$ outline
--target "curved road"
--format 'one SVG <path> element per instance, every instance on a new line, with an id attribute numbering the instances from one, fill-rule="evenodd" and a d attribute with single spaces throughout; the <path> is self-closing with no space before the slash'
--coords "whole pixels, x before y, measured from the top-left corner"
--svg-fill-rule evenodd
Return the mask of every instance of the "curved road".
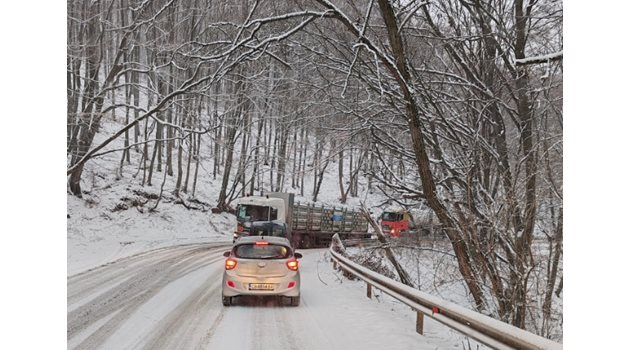
<path id="1" fill-rule="evenodd" d="M 67 313 L 67 336 L 69 349 L 341 349 L 412 349 L 461 348 L 462 338 L 425 321 L 425 337 L 415 333 L 414 313 L 399 305 L 365 298 L 365 290 L 361 283 L 344 279 L 332 269 L 326 257 L 326 249 L 302 251 L 304 258 L 300 260 L 302 277 L 302 301 L 299 307 L 285 306 L 276 299 L 242 298 L 233 307 L 222 307 L 220 299 L 220 289 L 224 258 L 221 254 L 232 246 L 227 243 L 206 243 L 162 248 L 123 259 L 68 277 Z"/>

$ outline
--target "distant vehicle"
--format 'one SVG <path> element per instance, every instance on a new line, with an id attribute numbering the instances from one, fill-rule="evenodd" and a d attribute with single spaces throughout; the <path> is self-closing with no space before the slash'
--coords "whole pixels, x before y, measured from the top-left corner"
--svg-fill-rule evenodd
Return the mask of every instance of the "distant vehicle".
<path id="1" fill-rule="evenodd" d="M 302 258 L 302 254 L 294 251 L 288 239 L 280 237 L 266 237 L 251 236 L 238 238 L 231 251 L 225 252 L 225 270 L 223 275 L 222 292 L 222 302 L 225 307 L 233 304 L 236 297 L 245 295 L 266 296 L 281 296 L 288 300 L 290 306 L 298 306 L 300 302 L 300 276 L 298 259 Z"/>
<path id="2" fill-rule="evenodd" d="M 233 236 L 233 242 L 241 236 L 248 236 L 253 225 L 258 222 L 271 222 L 285 225 L 286 232 L 286 236 L 289 237 L 290 231 L 286 225 L 287 221 L 286 216 L 286 207 L 285 200 L 281 198 L 275 198 L 267 196 L 246 196 L 236 200 L 236 212 L 237 226 Z"/>
<path id="3" fill-rule="evenodd" d="M 294 247 L 307 248 L 323 246 L 329 243 L 335 233 L 339 233 L 342 238 L 354 237 L 359 238 L 369 237 L 367 220 L 359 212 L 342 208 L 319 206 L 308 204 L 294 203 L 294 193 L 270 192 L 260 196 L 250 196 L 239 198 L 237 202 L 237 225 L 234 235 L 234 241 L 240 236 L 250 235 L 248 233 L 256 221 L 265 220 L 277 223 L 285 223 L 288 237 Z"/>
<path id="4" fill-rule="evenodd" d="M 385 210 L 380 217 L 381 224 L 381 228 L 384 234 L 386 234 L 392 237 L 400 237 L 400 235 L 405 233 L 414 232 L 416 228 L 412 216 L 406 209 L 402 208 L 393 207 Z"/>

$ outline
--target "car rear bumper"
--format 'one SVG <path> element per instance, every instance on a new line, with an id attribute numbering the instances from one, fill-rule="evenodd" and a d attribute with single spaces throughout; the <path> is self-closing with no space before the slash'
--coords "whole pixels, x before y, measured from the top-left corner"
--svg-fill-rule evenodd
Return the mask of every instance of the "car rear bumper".
<path id="1" fill-rule="evenodd" d="M 222 284 L 223 288 L 222 289 L 223 296 L 228 297 L 242 295 L 275 296 L 288 296 L 295 297 L 300 295 L 300 280 L 299 275 L 296 274 L 291 277 L 268 278 L 250 277 L 245 277 L 224 273 Z M 251 283 L 257 283 L 274 284 L 274 290 L 252 290 L 249 288 Z M 234 282 L 234 287 L 228 286 L 228 281 Z M 295 282 L 295 286 L 290 288 L 288 287 L 291 282 Z"/>

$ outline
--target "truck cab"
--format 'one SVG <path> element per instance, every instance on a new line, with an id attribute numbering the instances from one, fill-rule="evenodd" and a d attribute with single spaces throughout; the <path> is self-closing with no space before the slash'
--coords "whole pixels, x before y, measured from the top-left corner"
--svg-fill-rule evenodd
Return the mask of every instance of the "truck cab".
<path id="1" fill-rule="evenodd" d="M 237 224 L 235 232 L 233 234 L 233 241 L 243 235 L 250 235 L 252 227 L 260 228 L 263 222 L 281 224 L 284 228 L 286 237 L 286 208 L 285 201 L 280 198 L 271 198 L 267 196 L 249 196 L 238 199 L 236 209 L 236 214 Z"/>
<path id="2" fill-rule="evenodd" d="M 401 233 L 407 233 L 415 229 L 415 225 L 410 213 L 406 210 L 401 208 L 389 208 L 383 212 L 380 218 L 380 223 L 383 233 L 392 237 L 400 237 Z"/>

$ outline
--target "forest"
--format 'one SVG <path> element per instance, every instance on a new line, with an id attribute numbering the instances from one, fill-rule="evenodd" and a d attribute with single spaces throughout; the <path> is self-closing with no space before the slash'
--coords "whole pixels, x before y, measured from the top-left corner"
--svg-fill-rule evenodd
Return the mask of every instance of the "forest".
<path id="1" fill-rule="evenodd" d="M 292 191 L 317 201 L 325 171 L 338 172 L 339 204 L 360 195 L 359 180 L 365 180 L 368 188 L 405 207 L 427 207 L 435 214 L 454 253 L 461 276 L 477 310 L 546 337 L 563 319 L 552 311 L 562 295 L 563 221 L 563 55 L 563 2 L 551 0 L 285 0 L 186 0 L 67 0 L 67 189 L 71 196 L 83 197 L 84 165 L 106 154 L 117 154 L 119 174 L 126 168 L 136 169 L 139 185 L 154 186 L 184 200 L 212 200 L 213 211 L 229 211 L 234 198 L 263 191 Z M 196 198 L 198 177 L 211 176 L 222 183 L 215 198 Z M 165 189 L 166 177 L 174 179 L 172 187 Z"/>

